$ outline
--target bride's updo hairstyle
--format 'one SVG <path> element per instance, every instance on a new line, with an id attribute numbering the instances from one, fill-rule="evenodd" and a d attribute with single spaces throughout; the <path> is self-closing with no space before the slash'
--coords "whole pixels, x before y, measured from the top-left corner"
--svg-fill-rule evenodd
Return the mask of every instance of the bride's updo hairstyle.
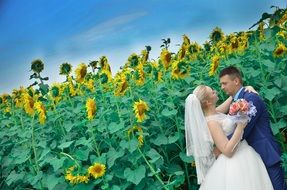
<path id="1" fill-rule="evenodd" d="M 200 85 L 196 87 L 193 91 L 193 93 L 197 98 L 200 102 L 202 109 L 205 109 L 206 107 L 206 102 L 208 99 L 207 88 L 208 87 L 204 85 Z"/>

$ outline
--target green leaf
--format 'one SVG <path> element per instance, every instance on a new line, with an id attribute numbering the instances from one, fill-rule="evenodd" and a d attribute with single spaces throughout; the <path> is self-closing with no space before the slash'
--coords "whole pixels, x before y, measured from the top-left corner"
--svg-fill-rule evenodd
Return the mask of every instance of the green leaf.
<path id="1" fill-rule="evenodd" d="M 131 139 L 128 143 L 128 148 L 127 146 L 128 149 L 131 153 L 135 151 L 137 149 L 138 145 L 138 140 L 135 138 Z"/>
<path id="2" fill-rule="evenodd" d="M 175 174 L 177 172 L 182 171 L 182 169 L 180 165 L 176 164 L 170 164 L 168 168 L 166 169 L 169 174 Z"/>
<path id="3" fill-rule="evenodd" d="M 282 129 L 286 127 L 287 126 L 287 122 L 283 119 L 280 119 L 279 122 L 275 123 L 271 123 L 271 125 L 272 131 L 274 135 L 278 134 L 280 131 L 280 129 Z"/>
<path id="4" fill-rule="evenodd" d="M 51 150 L 47 148 L 43 150 L 40 158 L 38 159 L 41 160 L 50 152 L 50 151 Z"/>
<path id="5" fill-rule="evenodd" d="M 124 128 L 124 123 L 120 123 L 118 124 L 114 122 L 112 122 L 108 127 L 109 132 L 112 134 Z"/>
<path id="6" fill-rule="evenodd" d="M 76 158 L 82 161 L 87 161 L 89 157 L 90 149 L 86 147 L 82 147 L 80 148 L 77 150 L 76 150 L 75 154 Z"/>
<path id="7" fill-rule="evenodd" d="M 163 134 L 159 134 L 157 138 L 153 140 L 151 140 L 152 144 L 153 142 L 154 144 L 159 146 L 163 144 L 168 144 L 168 138 Z"/>
<path id="8" fill-rule="evenodd" d="M 43 176 L 43 172 L 41 171 L 39 171 L 36 176 L 34 174 L 30 173 L 27 175 L 27 181 L 33 186 L 40 180 L 41 180 Z"/>
<path id="9" fill-rule="evenodd" d="M 177 114 L 177 110 L 175 109 L 170 110 L 166 108 L 162 111 L 162 115 L 166 117 L 170 117 Z"/>
<path id="10" fill-rule="evenodd" d="M 258 70 L 251 70 L 253 71 L 249 72 L 252 77 L 258 77 L 256 76 L 260 75 L 261 72 Z"/>
<path id="11" fill-rule="evenodd" d="M 152 149 L 150 150 L 145 154 L 151 159 L 150 162 L 153 163 L 154 163 L 159 159 L 163 157 L 154 149 Z"/>
<path id="12" fill-rule="evenodd" d="M 14 169 L 7 177 L 5 181 L 6 181 L 7 185 L 9 186 L 13 183 L 15 183 L 19 180 L 23 179 L 25 174 L 26 173 L 16 173 Z"/>
<path id="13" fill-rule="evenodd" d="M 93 190 L 95 186 L 95 183 L 98 181 L 98 183 L 102 181 L 100 180 L 97 180 L 92 183 L 84 184 L 86 183 L 80 183 L 72 187 L 74 188 L 71 189 L 76 190 Z"/>
<path id="14" fill-rule="evenodd" d="M 60 178 L 52 174 L 53 175 L 49 175 L 46 179 L 47 179 L 47 185 L 46 188 L 47 186 L 49 190 L 55 189 L 54 188 L 58 183 L 60 179 Z"/>
<path id="15" fill-rule="evenodd" d="M 74 141 L 75 140 L 71 141 L 65 142 L 58 146 L 58 148 L 63 149 L 69 147 Z"/>
<path id="16" fill-rule="evenodd" d="M 175 133 L 175 135 L 173 136 L 169 136 L 168 139 L 168 143 L 170 144 L 174 143 L 178 140 L 180 136 L 179 133 Z"/>
<path id="17" fill-rule="evenodd" d="M 121 188 L 119 186 L 115 185 L 114 184 L 111 188 L 111 190 L 121 190 Z"/>
<path id="18" fill-rule="evenodd" d="M 97 162 L 100 163 L 106 163 L 107 158 L 107 154 L 106 153 L 102 153 L 99 157 L 94 155 L 90 155 L 90 162 L 93 163 Z"/>
<path id="19" fill-rule="evenodd" d="M 264 97 L 270 101 L 272 101 L 275 97 L 281 93 L 281 92 L 278 88 L 274 87 L 270 89 L 265 89 L 263 90 L 264 96 Z"/>
<path id="20" fill-rule="evenodd" d="M 117 152 L 114 148 L 110 148 L 109 152 L 107 152 L 107 163 L 110 169 L 112 166 L 113 166 L 116 159 L 122 157 L 124 155 L 124 151 L 121 149 Z"/>
<path id="21" fill-rule="evenodd" d="M 271 61 L 267 59 L 268 60 L 262 60 L 262 64 L 268 67 L 270 71 L 271 70 L 272 72 L 272 69 L 273 71 L 276 66 L 276 63 Z"/>
<path id="22" fill-rule="evenodd" d="M 40 90 L 42 94 L 43 95 L 47 94 L 49 91 L 49 85 L 45 84 L 39 84 Z"/>
<path id="23" fill-rule="evenodd" d="M 57 158 L 55 158 L 50 161 L 50 163 L 53 167 L 55 172 L 60 168 L 62 167 L 64 162 L 66 159 L 66 157 L 63 157 L 59 159 Z"/>
<path id="24" fill-rule="evenodd" d="M 280 108 L 280 112 L 281 112 L 285 115 L 287 115 L 287 105 L 282 106 Z"/>
<path id="25" fill-rule="evenodd" d="M 1 125 L 4 126 L 11 126 L 9 125 L 14 123 L 13 122 L 10 118 L 9 120 L 7 119 L 8 120 L 4 119 L 1 121 Z"/>
<path id="26" fill-rule="evenodd" d="M 25 149 L 20 151 L 17 149 L 15 149 L 12 154 L 11 156 L 15 158 L 14 163 L 15 164 L 21 164 L 25 162 L 25 161 L 29 159 L 30 155 L 30 151 L 29 149 Z"/>
<path id="27" fill-rule="evenodd" d="M 82 145 L 90 147 L 93 145 L 91 143 L 92 139 L 87 139 L 84 137 L 80 138 L 79 140 L 75 141 L 75 146 Z"/>
<path id="28" fill-rule="evenodd" d="M 193 157 L 189 156 L 186 155 L 186 153 L 180 152 L 180 154 L 179 155 L 182 161 L 188 163 L 192 163 L 193 159 L 194 161 Z"/>
<path id="29" fill-rule="evenodd" d="M 129 181 L 137 185 L 138 185 L 145 176 L 146 171 L 145 167 L 141 165 L 141 167 L 140 165 L 137 169 L 133 170 L 129 169 L 131 168 L 126 168 L 124 171 L 124 175 L 127 180 L 128 181 Z"/>
<path id="30" fill-rule="evenodd" d="M 64 122 L 63 126 L 66 131 L 66 132 L 70 132 L 74 125 L 71 121 L 68 121 Z"/>

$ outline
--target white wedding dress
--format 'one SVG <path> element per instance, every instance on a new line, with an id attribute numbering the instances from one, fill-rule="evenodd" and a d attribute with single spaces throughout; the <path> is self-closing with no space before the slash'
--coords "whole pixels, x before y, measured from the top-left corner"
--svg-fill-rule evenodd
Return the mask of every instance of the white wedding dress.
<path id="1" fill-rule="evenodd" d="M 250 147 L 244 139 L 236 145 L 235 151 L 232 157 L 230 158 L 222 154 L 220 155 L 207 172 L 205 178 L 200 187 L 200 190 L 273 190 L 272 184 L 271 182 L 264 164 L 260 157 L 251 146 Z M 207 121 L 214 120 L 218 121 L 221 125 L 226 135 L 230 135 L 234 130 L 235 126 L 229 116 L 224 114 L 218 114 L 207 117 Z"/>

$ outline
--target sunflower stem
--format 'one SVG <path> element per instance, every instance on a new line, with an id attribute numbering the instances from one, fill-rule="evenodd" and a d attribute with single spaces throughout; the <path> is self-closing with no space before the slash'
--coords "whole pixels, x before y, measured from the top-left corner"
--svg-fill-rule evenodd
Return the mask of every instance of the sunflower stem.
<path id="1" fill-rule="evenodd" d="M 80 166 L 78 162 L 70 155 L 64 152 L 61 152 L 59 153 L 69 158 L 75 162 L 75 163 L 78 167 L 79 169 L 80 167 Z"/>
<path id="2" fill-rule="evenodd" d="M 36 169 L 36 173 L 38 174 L 40 170 L 38 162 L 38 158 L 36 149 L 35 140 L 34 127 L 34 123 L 35 113 L 32 118 L 32 125 L 31 123 L 32 129 L 32 147 L 34 154 L 35 163 Z M 41 189 L 43 189 L 43 184 L 41 180 L 40 181 Z"/>
<path id="3" fill-rule="evenodd" d="M 167 190 L 169 190 L 165 185 L 164 183 L 158 175 L 157 173 L 147 159 L 138 146 L 137 150 L 138 149 L 141 155 L 144 159 L 147 164 L 152 172 L 156 177 L 161 184 L 162 184 L 164 189 Z"/>

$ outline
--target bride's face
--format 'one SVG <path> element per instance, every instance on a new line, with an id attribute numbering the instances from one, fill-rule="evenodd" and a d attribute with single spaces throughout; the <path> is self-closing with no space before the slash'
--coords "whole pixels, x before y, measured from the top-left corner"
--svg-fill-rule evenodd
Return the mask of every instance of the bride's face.
<path id="1" fill-rule="evenodd" d="M 216 103 L 218 100 L 217 91 L 212 89 L 213 88 L 211 88 L 207 86 L 207 90 L 206 88 L 207 92 L 209 98 L 208 101 L 213 104 L 217 104 Z"/>

